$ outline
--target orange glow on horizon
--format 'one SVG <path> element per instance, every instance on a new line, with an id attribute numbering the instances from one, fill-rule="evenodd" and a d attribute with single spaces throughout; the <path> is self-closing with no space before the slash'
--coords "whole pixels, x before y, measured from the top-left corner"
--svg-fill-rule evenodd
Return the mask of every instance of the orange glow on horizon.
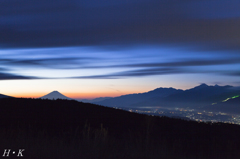
<path id="1" fill-rule="evenodd" d="M 73 99 L 92 99 L 100 97 L 115 97 L 127 94 L 130 94 L 134 92 L 131 92 L 124 93 L 116 92 L 101 92 L 85 93 L 69 93 L 59 92 L 66 96 Z M 8 96 L 10 96 L 20 98 L 39 98 L 50 93 L 50 92 L 46 93 L 30 93 L 12 94 Z"/>

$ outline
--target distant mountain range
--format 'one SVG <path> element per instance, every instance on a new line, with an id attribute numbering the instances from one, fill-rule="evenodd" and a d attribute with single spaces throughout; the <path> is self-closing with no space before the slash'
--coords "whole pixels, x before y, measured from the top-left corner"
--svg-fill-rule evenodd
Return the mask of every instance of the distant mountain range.
<path id="1" fill-rule="evenodd" d="M 58 91 L 54 91 L 44 96 L 40 97 L 42 99 L 61 99 L 74 100 L 70 98 L 68 97 L 67 97 L 59 92 Z"/>
<path id="2" fill-rule="evenodd" d="M 113 98 L 111 97 L 98 97 L 100 98 L 90 99 L 82 99 L 77 101 L 79 101 L 87 103 L 93 103 L 103 101 L 103 100 Z"/>
<path id="3" fill-rule="evenodd" d="M 96 104 L 97 104 L 114 107 L 127 107 L 132 106 L 137 103 L 143 103 L 148 100 L 150 100 L 154 98 L 164 98 L 170 95 L 182 92 L 184 90 L 180 90 L 172 88 L 158 88 L 156 89 L 145 93 L 131 94 L 125 95 L 113 98 L 102 100 L 104 101 L 96 102 Z"/>
<path id="4" fill-rule="evenodd" d="M 204 84 L 200 85 L 190 89 L 185 90 L 181 90 L 172 88 L 158 88 L 152 91 L 144 93 L 124 95 L 119 97 L 112 98 L 103 100 L 99 102 L 95 102 L 96 104 L 113 107 L 129 107 L 150 106 L 173 107 L 190 108 L 200 108 L 212 104 L 212 103 L 221 101 L 233 96 L 240 95 L 240 90 L 239 88 L 227 85 L 228 86 L 218 86 L 220 85 L 211 86 Z"/>

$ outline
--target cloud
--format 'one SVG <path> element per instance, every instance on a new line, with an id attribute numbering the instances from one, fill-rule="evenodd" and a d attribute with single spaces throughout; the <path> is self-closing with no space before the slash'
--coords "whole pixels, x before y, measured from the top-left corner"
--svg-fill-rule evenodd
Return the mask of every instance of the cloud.
<path id="1" fill-rule="evenodd" d="M 32 67 L 36 68 L 38 67 L 43 68 L 62 69 L 75 69 L 79 68 L 84 65 L 88 63 L 90 63 L 88 62 L 97 58 L 87 57 L 79 57 L 81 58 L 73 57 L 54 58 L 41 58 L 29 59 L 25 58 L 25 60 L 22 56 L 22 59 L 16 59 L 18 58 L 13 59 L 9 59 L 5 58 L 1 59 L 0 57 L 0 64 L 5 65 L 3 66 L 18 67 L 25 67 L 32 68 Z"/>
<path id="2" fill-rule="evenodd" d="M 28 79 L 39 79 L 41 78 L 30 76 L 23 76 L 15 74 L 6 73 L 0 72 L 0 80 L 13 80 Z"/>
<path id="3" fill-rule="evenodd" d="M 134 77 L 149 76 L 157 75 L 178 74 L 193 74 L 197 73 L 208 74 L 215 74 L 231 76 L 240 76 L 240 72 L 238 71 L 230 70 L 226 71 L 226 69 L 222 70 L 218 69 L 219 68 L 211 69 L 207 69 L 201 66 L 219 66 L 223 67 L 225 65 L 234 64 L 238 64 L 240 63 L 240 59 L 237 58 L 233 59 L 229 59 L 231 58 L 223 60 L 225 59 L 206 60 L 202 59 L 200 60 L 192 59 L 180 61 L 175 61 L 159 63 L 144 63 L 125 65 L 116 65 L 97 67 L 88 67 L 97 69 L 106 68 L 123 67 L 131 69 L 132 70 L 127 71 L 123 71 L 107 74 L 100 75 L 84 76 L 72 77 L 70 78 L 91 79 L 112 79 L 123 78 Z M 192 69 L 193 66 L 198 66 L 193 68 Z"/>
<path id="4" fill-rule="evenodd" d="M 181 67 L 200 66 L 207 66 L 222 65 L 235 64 L 239 64 L 240 62 L 240 58 L 235 58 L 217 59 L 195 59 L 191 58 L 193 59 L 180 60 L 176 61 L 164 62 L 155 63 L 157 62 L 148 62 L 150 63 L 143 62 L 135 64 L 127 64 L 113 65 L 109 65 L 97 66 L 99 65 L 93 66 L 84 66 L 80 68 L 90 69 L 94 69 L 111 68 L 148 68 L 152 68 L 161 67 L 159 68 L 166 67 Z"/>
<path id="5" fill-rule="evenodd" d="M 239 76 L 240 78 L 240 71 L 229 71 L 222 73 L 225 75 L 235 76 Z"/>
<path id="6" fill-rule="evenodd" d="M 215 70 L 217 71 L 199 70 L 195 70 L 179 68 L 153 68 L 149 69 L 139 69 L 128 71 L 124 71 L 110 74 L 100 75 L 84 76 L 70 77 L 66 79 L 117 79 L 122 78 L 137 77 L 150 76 L 161 75 L 186 74 L 194 74 L 198 73 L 205 74 L 216 74 L 221 75 L 236 76 L 240 76 L 240 72 L 238 71 L 231 71 L 225 72 L 227 71 L 223 71 Z"/>
<path id="7" fill-rule="evenodd" d="M 159 63 L 145 63 L 139 64 L 127 65 L 125 66 L 132 67 L 177 67 L 194 66 L 205 66 L 218 65 L 235 64 L 239 64 L 240 62 L 240 58 L 230 58 L 226 59 L 210 59 L 212 60 L 206 59 L 199 59 L 201 60 L 191 59 L 179 61 L 175 61 Z"/>
<path id="8" fill-rule="evenodd" d="M 240 34 L 239 30 L 240 22 L 240 14 L 239 12 L 240 2 L 236 0 L 229 1 L 221 0 L 204 1 L 192 0 L 179 1 L 175 0 L 131 0 L 119 2 L 115 2 L 108 0 L 100 3 L 95 0 L 91 0 L 87 2 L 83 0 L 71 0 L 67 1 L 59 0 L 48 1 L 26 0 L 22 1 L 14 0 L 9 1 L 3 0 L 0 6 L 1 17 L 0 22 L 0 46 L 8 48 L 15 47 L 43 47 L 66 46 L 74 46 L 112 44 L 124 44 L 147 43 L 161 44 L 168 43 L 179 43 L 190 42 L 195 44 L 208 43 L 204 47 L 208 47 L 216 49 L 223 48 L 240 50 Z"/>
<path id="9" fill-rule="evenodd" d="M 198 59 L 194 58 L 178 60 L 174 60 L 167 62 L 149 62 L 139 61 L 138 63 L 132 64 L 126 64 L 110 65 L 107 63 L 101 62 L 101 60 L 106 60 L 105 57 L 68 57 L 46 58 L 38 58 L 30 59 L 26 57 L 22 57 L 21 59 L 15 58 L 4 58 L 0 59 L 0 64 L 5 66 L 24 67 L 40 67 L 44 68 L 61 69 L 93 69 L 114 68 L 145 68 L 166 67 L 176 67 L 197 66 L 209 66 L 218 65 L 239 64 L 240 62 L 240 58 L 210 59 Z M 114 60 L 110 57 L 106 57 L 110 60 Z M 0 68 L 0 70 L 3 69 L 7 69 L 5 68 Z"/>
<path id="10" fill-rule="evenodd" d="M 133 77 L 141 77 L 146 76 L 159 75 L 176 74 L 184 73 L 188 73 L 189 72 L 182 70 L 184 69 L 172 68 L 152 68 L 148 69 L 139 69 L 128 71 L 124 71 L 110 74 L 102 75 L 85 76 L 71 77 L 69 78 L 80 79 L 113 79 Z"/>
<path id="11" fill-rule="evenodd" d="M 210 69 L 203 66 L 219 66 L 224 67 L 233 64 L 240 64 L 240 58 L 210 59 L 201 59 L 191 58 L 178 60 L 174 60 L 167 62 L 151 62 L 137 61 L 139 62 L 134 64 L 126 63 L 127 64 L 110 65 L 104 62 L 105 59 L 99 63 L 98 64 L 98 60 L 102 58 L 96 57 L 94 58 L 90 57 L 52 58 L 38 58 L 30 59 L 21 57 L 23 59 L 12 59 L 4 58 L 0 59 L 0 64 L 8 68 L 0 68 L 0 70 L 6 72 L 10 69 L 23 68 L 28 68 L 32 69 L 41 68 L 62 69 L 66 69 L 93 70 L 93 75 L 89 76 L 85 76 L 69 77 L 72 78 L 80 78 L 103 79 L 111 79 L 132 77 L 136 77 L 158 75 L 174 74 L 193 73 L 200 73 L 221 74 L 229 76 L 239 76 L 239 72 L 232 70 L 226 71 L 226 69 L 220 70 L 217 68 Z M 1 79 L 37 79 L 40 77 L 25 76 L 17 75 L 9 73 L 1 73 Z M 101 69 L 116 69 L 114 73 L 107 74 L 103 73 L 101 75 Z M 99 70 L 100 75 L 94 75 L 95 71 Z M 122 69 L 126 71 L 118 71 Z M 110 58 L 109 61 L 114 60 Z"/>

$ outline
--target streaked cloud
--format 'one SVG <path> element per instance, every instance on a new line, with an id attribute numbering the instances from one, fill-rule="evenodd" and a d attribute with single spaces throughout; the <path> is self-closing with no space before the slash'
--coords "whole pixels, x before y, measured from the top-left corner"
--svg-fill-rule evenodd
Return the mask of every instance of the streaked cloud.
<path id="1" fill-rule="evenodd" d="M 74 0 L 67 1 L 57 0 L 49 1 L 25 0 L 20 2 L 16 0 L 7 1 L 1 1 L 0 35 L 0 46 L 7 48 L 16 47 L 44 47 L 67 46 L 77 46 L 111 44 L 125 44 L 146 43 L 162 44 L 165 43 L 177 43 L 190 42 L 194 44 L 201 43 L 208 43 L 210 48 L 231 48 L 240 49 L 240 33 L 239 29 L 240 23 L 240 15 L 239 10 L 240 6 L 240 2 L 236 0 L 225 1 L 225 0 L 200 1 L 194 0 L 179 1 L 173 0 L 144 0 L 138 1 L 134 0 L 118 2 L 112 1 L 108 1 L 100 2 L 93 0 L 86 2 L 82 0 L 78 1 Z"/>
<path id="2" fill-rule="evenodd" d="M 113 79 L 135 77 L 150 76 L 163 75 L 167 75 L 186 74 L 214 74 L 232 76 L 239 76 L 240 78 L 240 72 L 238 71 L 222 71 L 218 70 L 214 71 L 202 70 L 191 70 L 180 68 L 152 68 L 150 69 L 135 69 L 137 70 L 119 72 L 111 74 L 102 75 L 84 76 L 75 77 L 71 77 L 69 78 L 78 79 Z"/>
<path id="3" fill-rule="evenodd" d="M 0 64 L 2 73 L 2 79 L 5 79 L 7 75 L 11 76 L 13 79 L 16 75 L 16 79 L 32 79 L 39 78 L 43 79 L 76 78 L 127 78 L 145 76 L 173 74 L 199 73 L 220 74 L 231 76 L 237 73 L 230 73 L 231 71 L 235 72 L 237 70 L 230 65 L 235 65 L 239 66 L 240 62 L 240 56 L 233 54 L 229 55 L 228 52 L 219 54 L 214 53 L 210 51 L 208 53 L 185 49 L 178 49 L 174 50 L 155 47 L 151 47 L 142 49 L 138 46 L 135 48 L 126 48 L 122 50 L 117 50 L 113 47 L 112 49 L 103 49 L 106 47 L 94 47 L 89 50 L 80 47 L 58 48 L 49 48 L 30 50 L 32 49 L 15 49 L 2 51 L 3 55 L 0 59 Z M 166 55 L 174 55 L 174 58 Z M 146 52 L 151 52 L 150 54 L 146 54 Z"/>
<path id="4" fill-rule="evenodd" d="M 0 80 L 12 80 L 27 79 L 40 79 L 37 77 L 27 76 L 23 76 L 15 74 L 6 73 L 0 72 Z"/>
<path id="5" fill-rule="evenodd" d="M 30 59 L 1 59 L 0 57 L 0 64 L 7 66 L 22 67 L 33 67 L 37 68 L 38 67 L 43 68 L 62 69 L 69 69 L 80 68 L 80 66 L 88 62 L 85 61 L 87 60 L 91 60 L 94 58 L 68 58 L 64 57 L 66 58 L 48 58 Z"/>

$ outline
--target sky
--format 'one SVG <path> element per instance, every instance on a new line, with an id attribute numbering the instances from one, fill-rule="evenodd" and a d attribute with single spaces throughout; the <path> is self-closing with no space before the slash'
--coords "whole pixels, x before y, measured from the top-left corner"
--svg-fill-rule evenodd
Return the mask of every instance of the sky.
<path id="1" fill-rule="evenodd" d="M 126 94 L 146 92 L 161 87 L 173 87 L 179 89 L 188 89 L 203 83 L 210 85 L 225 85 L 240 86 L 240 79 L 240 0 L 125 0 L 87 0 L 40 0 L 0 0 L 0 93 L 16 97 L 28 97 L 35 98 L 40 97 L 52 91 L 56 90 L 69 97 L 77 99 L 104 97 L 112 97 Z"/>

